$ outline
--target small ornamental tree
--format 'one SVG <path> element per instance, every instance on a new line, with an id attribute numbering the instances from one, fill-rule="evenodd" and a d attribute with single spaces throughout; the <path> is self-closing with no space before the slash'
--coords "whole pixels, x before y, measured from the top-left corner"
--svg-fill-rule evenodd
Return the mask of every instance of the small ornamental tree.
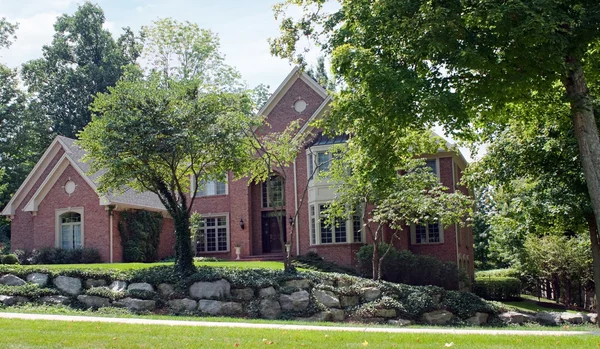
<path id="1" fill-rule="evenodd" d="M 458 223 L 463 224 L 466 217 L 471 214 L 472 198 L 458 191 L 452 192 L 442 185 L 439 179 L 424 163 L 424 159 L 418 158 L 418 154 L 435 153 L 439 148 L 438 140 L 425 130 L 408 132 L 396 140 L 396 148 L 388 148 L 388 159 L 396 159 L 395 166 L 381 167 L 373 166 L 374 162 L 367 156 L 367 152 L 351 139 L 346 146 L 336 147 L 329 171 L 320 173 L 321 179 L 330 181 L 337 197 L 329 204 L 325 214 L 330 225 L 340 224 L 339 219 L 348 220 L 358 211 L 364 228 L 372 238 L 373 246 L 372 266 L 374 279 L 379 280 L 382 275 L 381 264 L 393 245 L 393 241 L 399 238 L 398 234 L 406 225 L 436 223 L 447 225 Z M 389 244 L 385 251 L 378 251 L 383 239 L 383 230 L 386 225 L 393 229 L 392 236 L 385 238 Z"/>
<path id="2" fill-rule="evenodd" d="M 174 221 L 176 238 L 175 251 L 176 262 L 175 271 L 181 274 L 189 274 L 195 270 L 190 237 L 189 219 L 196 192 L 189 193 L 190 186 L 195 190 L 199 187 L 190 185 L 190 177 L 202 180 L 218 177 L 230 170 L 237 171 L 248 158 L 243 142 L 244 128 L 248 126 L 250 112 L 252 104 L 246 94 L 227 92 L 199 92 L 199 83 L 192 81 L 179 81 L 165 80 L 160 74 L 154 74 L 145 79 L 128 76 L 105 94 L 98 95 L 92 106 L 95 118 L 80 134 L 80 143 L 87 152 L 87 158 L 91 161 L 92 171 L 105 171 L 101 176 L 99 189 L 103 192 L 129 187 L 142 191 L 149 191 L 156 194 Z"/>

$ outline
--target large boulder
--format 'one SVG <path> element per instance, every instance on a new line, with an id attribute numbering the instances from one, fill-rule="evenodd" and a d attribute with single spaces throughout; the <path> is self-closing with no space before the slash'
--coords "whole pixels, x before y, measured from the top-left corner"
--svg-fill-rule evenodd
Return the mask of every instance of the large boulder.
<path id="1" fill-rule="evenodd" d="M 285 283 L 286 288 L 287 287 L 291 287 L 301 289 L 308 289 L 311 287 L 311 283 L 309 280 L 305 279 L 298 279 L 294 280 L 290 280 Z"/>
<path id="2" fill-rule="evenodd" d="M 340 307 L 340 303 L 339 299 L 336 294 L 330 291 L 320 290 L 314 290 L 313 294 L 318 301 L 325 306 L 331 308 L 338 308 Z"/>
<path id="3" fill-rule="evenodd" d="M 49 278 L 47 274 L 39 273 L 35 272 L 35 273 L 28 274 L 26 278 L 28 282 L 36 284 L 41 287 L 44 287 L 48 284 Z"/>
<path id="4" fill-rule="evenodd" d="M 277 294 L 277 292 L 272 286 L 268 286 L 270 287 L 263 288 L 259 290 L 259 297 L 262 298 L 275 295 Z"/>
<path id="5" fill-rule="evenodd" d="M 359 303 L 359 297 L 357 296 L 340 296 L 339 298 L 340 302 L 340 306 L 344 308 L 358 305 Z"/>
<path id="6" fill-rule="evenodd" d="M 280 305 L 282 310 L 289 311 L 300 311 L 305 309 L 308 307 L 310 299 L 309 298 L 309 293 L 305 290 L 295 292 L 289 295 L 284 294 L 280 295 L 279 300 Z"/>
<path id="7" fill-rule="evenodd" d="M 549 325 L 553 326 L 558 325 L 561 321 L 561 313 L 547 312 L 540 312 L 536 313 L 534 318 L 536 322 L 537 322 L 543 325 Z"/>
<path id="8" fill-rule="evenodd" d="M 489 316 L 489 314 L 480 312 L 476 312 L 475 315 L 465 320 L 468 323 L 472 325 L 480 326 L 481 325 L 486 324 Z"/>
<path id="9" fill-rule="evenodd" d="M 343 322 L 345 319 L 345 314 L 344 310 L 340 309 L 330 309 L 331 317 L 331 321 L 339 322 Z"/>
<path id="10" fill-rule="evenodd" d="M 114 281 L 109 285 L 109 289 L 115 292 L 124 292 L 127 288 L 127 283 L 124 281 L 120 281 L 116 280 L 118 281 Z"/>
<path id="11" fill-rule="evenodd" d="M 366 287 L 360 289 L 360 293 L 363 298 L 366 302 L 370 302 L 375 300 L 379 298 L 381 295 L 381 291 L 379 288 L 375 287 Z"/>
<path id="12" fill-rule="evenodd" d="M 590 323 L 596 324 L 597 320 L 597 318 L 598 314 L 594 313 L 590 313 L 588 314 L 587 315 L 588 319 Z"/>
<path id="13" fill-rule="evenodd" d="M 0 277 L 0 284 L 6 285 L 9 286 L 21 286 L 26 284 L 26 282 L 22 279 L 14 275 L 10 274 L 3 275 L 5 276 Z"/>
<path id="14" fill-rule="evenodd" d="M 254 290 L 251 288 L 243 288 L 239 289 L 232 289 L 231 292 L 233 298 L 245 301 L 249 301 L 253 299 L 254 299 Z"/>
<path id="15" fill-rule="evenodd" d="M 262 317 L 268 319 L 274 319 L 278 318 L 281 313 L 281 308 L 280 304 L 277 300 L 267 299 L 263 299 L 259 304 L 259 312 Z"/>
<path id="16" fill-rule="evenodd" d="M 119 301 L 118 305 L 122 306 L 130 310 L 139 311 L 149 311 L 154 310 L 156 306 L 156 302 L 153 300 L 145 300 L 133 298 L 128 297 Z"/>
<path id="17" fill-rule="evenodd" d="M 67 297 L 60 295 L 52 295 L 50 296 L 45 296 L 40 299 L 41 302 L 45 304 L 55 305 L 59 304 L 63 304 L 64 305 L 69 303 L 70 299 Z"/>
<path id="18" fill-rule="evenodd" d="M 166 283 L 162 283 L 157 286 L 157 290 L 160 295 L 165 298 L 166 298 L 170 297 L 174 292 L 175 294 L 175 289 L 173 285 Z"/>
<path id="19" fill-rule="evenodd" d="M 148 283 L 143 282 L 141 283 L 131 283 L 127 288 L 128 291 L 139 291 L 154 292 L 154 290 L 153 286 Z"/>
<path id="20" fill-rule="evenodd" d="M 79 295 L 82 290 L 82 283 L 80 279 L 71 277 L 63 276 L 57 276 L 53 281 L 54 285 L 61 291 L 69 295 L 74 296 Z"/>
<path id="21" fill-rule="evenodd" d="M 341 278 L 337 280 L 337 287 L 340 288 L 349 287 L 353 285 L 354 283 L 355 282 L 351 279 L 347 278 Z"/>
<path id="22" fill-rule="evenodd" d="M 332 318 L 332 312 L 328 311 L 322 311 L 320 312 L 315 314 L 309 317 L 296 318 L 296 320 L 300 321 L 315 322 L 323 322 L 330 321 Z"/>
<path id="23" fill-rule="evenodd" d="M 423 314 L 423 321 L 428 324 L 435 325 L 444 325 L 446 324 L 452 319 L 453 315 L 452 313 L 445 310 L 435 310 L 437 311 L 428 312 Z"/>
<path id="24" fill-rule="evenodd" d="M 185 311 L 190 312 L 195 310 L 197 306 L 197 302 L 196 301 L 191 299 L 186 298 L 184 299 L 177 299 L 171 300 L 168 302 L 170 309 L 177 313 L 183 312 Z"/>
<path id="25" fill-rule="evenodd" d="M 97 308 L 106 307 L 110 306 L 110 300 L 107 298 L 97 296 L 85 295 L 80 295 L 76 298 L 81 302 L 83 303 L 88 307 L 93 308 Z"/>
<path id="26" fill-rule="evenodd" d="M 502 313 L 497 316 L 504 322 L 510 324 L 522 324 L 525 320 L 525 315 L 518 312 L 510 311 L 508 312 Z"/>
<path id="27" fill-rule="evenodd" d="M 560 317 L 562 321 L 563 321 L 570 324 L 581 324 L 587 321 L 585 319 L 583 314 L 581 313 L 571 313 L 563 312 Z"/>
<path id="28" fill-rule="evenodd" d="M 394 309 L 387 309 L 383 308 L 385 309 L 376 309 L 374 313 L 374 317 L 389 318 L 393 318 L 397 316 L 396 310 Z"/>
<path id="29" fill-rule="evenodd" d="M 107 284 L 106 280 L 102 279 L 86 279 L 85 284 L 85 288 L 90 289 L 88 288 L 97 287 L 102 287 L 107 286 Z"/>
<path id="30" fill-rule="evenodd" d="M 243 308 L 242 304 L 234 302 L 225 302 L 213 300 L 200 300 L 198 303 L 198 309 L 204 313 L 207 313 L 211 315 L 219 315 L 238 316 L 243 314 Z"/>
<path id="31" fill-rule="evenodd" d="M 220 299 L 230 297 L 231 295 L 230 291 L 231 287 L 229 282 L 223 279 L 213 282 L 197 282 L 191 285 L 189 289 L 189 293 L 191 297 L 198 299 Z"/>
<path id="32" fill-rule="evenodd" d="M 10 306 L 23 303 L 27 303 L 29 301 L 27 298 L 19 296 L 10 296 L 0 295 L 0 303 L 1 303 L 6 306 Z"/>

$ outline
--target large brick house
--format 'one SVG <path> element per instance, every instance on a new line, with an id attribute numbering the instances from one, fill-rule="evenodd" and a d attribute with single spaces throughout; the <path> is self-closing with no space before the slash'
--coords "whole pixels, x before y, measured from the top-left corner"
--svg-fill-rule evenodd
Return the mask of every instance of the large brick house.
<path id="1" fill-rule="evenodd" d="M 287 235 L 291 232 L 293 236 L 292 255 L 301 255 L 313 250 L 326 259 L 345 265 L 356 265 L 356 251 L 370 240 L 357 218 L 349 219 L 345 224 L 332 228 L 320 223 L 320 213 L 326 203 L 333 198 L 333 191 L 327 182 L 309 178 L 309 174 L 322 163 L 329 161 L 327 150 L 335 144 L 345 142 L 345 137 L 327 138 L 312 129 L 310 122 L 326 115 L 330 99 L 325 90 L 304 72 L 295 67 L 266 103 L 260 112 L 271 126 L 268 132 L 282 132 L 293 120 L 300 120 L 302 126 L 299 132 L 314 135 L 283 176 L 271 177 L 274 185 L 248 184 L 247 180 L 233 180 L 231 173 L 226 181 L 207 181 L 199 188 L 192 209 L 203 216 L 202 238 L 197 243 L 198 255 L 213 256 L 225 259 L 236 259 L 235 247 L 239 247 L 241 258 L 262 258 L 283 255 L 286 241 L 281 241 L 276 216 L 290 217 L 298 210 L 298 216 L 293 225 L 284 224 Z M 11 217 L 11 248 L 16 249 L 30 249 L 54 246 L 68 248 L 89 247 L 98 249 L 103 260 L 107 262 L 117 262 L 123 259 L 117 223 L 123 210 L 139 209 L 162 212 L 164 216 L 159 252 L 160 258 L 173 255 L 174 235 L 172 222 L 155 194 L 129 191 L 119 195 L 99 195 L 96 189 L 96 180 L 99 174 L 88 174 L 89 165 L 82 161 L 84 151 L 68 138 L 57 136 L 1 214 Z M 430 225 L 406 227 L 399 235 L 398 247 L 419 254 L 428 254 L 453 263 L 473 274 L 473 253 L 471 228 L 455 226 Z M 426 156 L 427 163 L 446 187 L 468 193 L 467 189 L 458 185 L 466 162 L 459 151 L 442 151 Z M 274 198 L 283 203 L 284 210 L 272 208 Z M 300 200 L 307 187 L 306 200 Z"/>

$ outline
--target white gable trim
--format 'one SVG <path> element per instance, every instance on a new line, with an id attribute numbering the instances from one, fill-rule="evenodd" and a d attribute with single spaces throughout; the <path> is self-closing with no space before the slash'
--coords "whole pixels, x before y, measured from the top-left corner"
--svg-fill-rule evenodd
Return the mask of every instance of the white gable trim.
<path id="1" fill-rule="evenodd" d="M 96 185 L 88 178 L 67 153 L 64 153 L 52 170 L 23 209 L 23 211 L 35 212 L 38 211 L 38 206 L 43 200 L 69 165 L 71 165 L 78 173 L 83 180 L 96 192 Z"/>
<path id="2" fill-rule="evenodd" d="M 314 90 L 314 91 L 325 100 L 328 96 L 328 92 L 306 73 L 300 70 L 300 66 L 295 66 L 292 70 L 274 92 L 257 114 L 260 115 L 268 115 L 281 99 L 297 79 L 301 80 Z"/>
<path id="3" fill-rule="evenodd" d="M 317 120 L 318 119 L 323 115 L 324 115 L 325 111 L 328 110 L 330 102 L 332 101 L 332 97 L 328 96 L 323 102 L 304 124 L 300 129 L 297 134 L 297 136 L 301 136 L 302 135 L 308 130 L 313 128 L 311 125 L 313 121 Z"/>
<path id="4" fill-rule="evenodd" d="M 70 152 L 58 136 L 56 137 L 49 147 L 45 151 L 32 170 L 28 175 L 1 213 L 2 215 L 11 216 L 15 214 L 17 208 L 24 198 L 41 176 L 45 169 L 58 153 L 61 148 L 66 152 Z"/>

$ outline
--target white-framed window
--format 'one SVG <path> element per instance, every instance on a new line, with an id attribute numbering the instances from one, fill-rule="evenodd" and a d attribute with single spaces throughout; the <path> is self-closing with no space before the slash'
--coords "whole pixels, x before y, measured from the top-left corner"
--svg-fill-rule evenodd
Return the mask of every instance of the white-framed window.
<path id="1" fill-rule="evenodd" d="M 329 171 L 330 167 L 333 156 L 328 147 L 323 149 L 321 145 L 318 150 L 312 150 L 310 148 L 307 152 L 307 173 L 309 180 L 313 179 L 322 171 Z"/>
<path id="2" fill-rule="evenodd" d="M 356 214 L 346 221 L 339 217 L 333 225 L 326 222 L 327 218 L 324 212 L 327 208 L 327 203 L 316 203 L 309 205 L 309 217 L 310 241 L 311 245 L 346 243 L 352 243 L 350 242 L 360 243 L 364 242 L 364 232 L 360 221 L 360 217 Z"/>
<path id="3" fill-rule="evenodd" d="M 411 225 L 411 236 L 412 244 L 431 244 L 444 243 L 443 225 L 439 223 L 430 223 L 425 225 Z"/>
<path id="4" fill-rule="evenodd" d="M 55 238 L 55 246 L 64 249 L 72 249 L 84 247 L 84 220 L 83 207 L 76 207 L 78 208 L 57 209 L 55 212 L 56 231 Z"/>
<path id="5" fill-rule="evenodd" d="M 439 159 L 435 158 L 436 159 L 426 159 L 425 164 L 425 166 L 430 168 L 432 170 L 433 174 L 439 177 Z"/>
<path id="6" fill-rule="evenodd" d="M 285 185 L 283 177 L 276 175 L 272 176 L 266 181 L 262 183 L 262 208 L 277 207 L 281 207 L 285 205 Z"/>
<path id="7" fill-rule="evenodd" d="M 202 197 L 220 195 L 228 195 L 228 189 L 227 180 L 208 179 L 210 180 L 202 180 L 198 182 L 199 187 L 196 195 L 198 197 Z"/>
<path id="8" fill-rule="evenodd" d="M 198 239 L 196 242 L 196 249 L 198 253 L 223 252 L 229 252 L 229 243 L 230 239 L 229 232 L 229 220 L 228 214 L 217 214 L 213 215 L 202 216 L 198 235 Z"/>

